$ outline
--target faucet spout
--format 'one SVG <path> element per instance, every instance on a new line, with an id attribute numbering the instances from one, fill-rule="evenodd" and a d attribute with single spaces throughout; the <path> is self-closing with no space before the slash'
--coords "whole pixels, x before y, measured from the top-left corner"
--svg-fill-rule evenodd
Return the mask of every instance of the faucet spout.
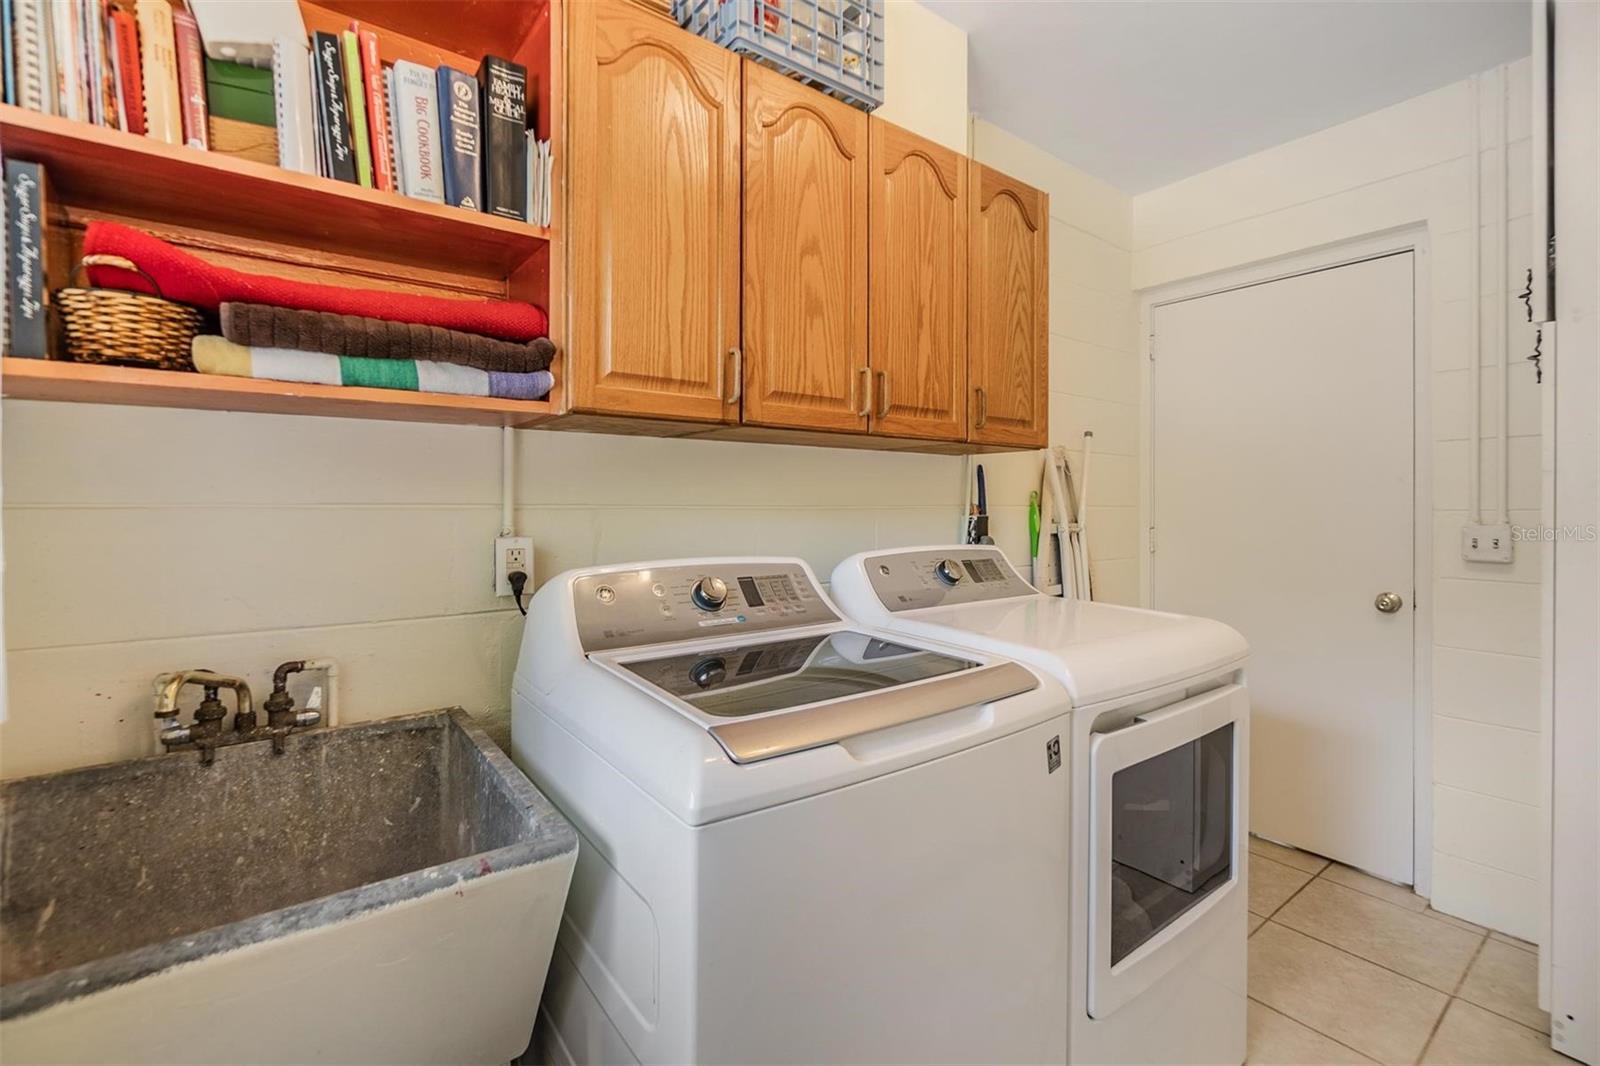
<path id="1" fill-rule="evenodd" d="M 210 747 L 207 743 L 220 735 L 226 710 L 218 698 L 219 689 L 232 689 L 236 699 L 235 730 L 242 732 L 254 730 L 256 718 L 250 689 L 246 680 L 204 669 L 193 669 L 160 675 L 156 680 L 156 703 L 154 714 L 159 723 L 158 738 L 166 750 L 189 744 Z M 183 689 L 190 685 L 200 685 L 204 691 L 204 699 L 195 713 L 195 721 L 190 727 L 178 723 L 178 700 Z"/>

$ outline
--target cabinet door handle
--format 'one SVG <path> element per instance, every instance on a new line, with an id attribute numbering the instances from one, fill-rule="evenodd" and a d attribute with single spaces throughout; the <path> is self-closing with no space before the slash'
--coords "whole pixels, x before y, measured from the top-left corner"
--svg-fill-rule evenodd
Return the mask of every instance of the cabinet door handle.
<path id="1" fill-rule="evenodd" d="M 987 397 L 985 388 L 980 387 L 975 390 L 977 403 L 977 412 L 975 428 L 983 428 L 987 421 Z"/>
<path id="2" fill-rule="evenodd" d="M 883 418 L 888 417 L 890 406 L 890 396 L 889 381 L 886 370 L 877 371 L 879 396 L 878 405 L 878 417 Z"/>
<path id="3" fill-rule="evenodd" d="M 870 369 L 866 366 L 858 367 L 859 406 L 855 413 L 858 417 L 864 418 L 869 415 L 871 408 L 871 396 L 872 390 Z"/>
<path id="4" fill-rule="evenodd" d="M 734 405 L 739 403 L 742 397 L 742 375 L 743 363 L 742 350 L 736 346 L 729 351 L 732 362 L 732 389 L 727 404 Z"/>

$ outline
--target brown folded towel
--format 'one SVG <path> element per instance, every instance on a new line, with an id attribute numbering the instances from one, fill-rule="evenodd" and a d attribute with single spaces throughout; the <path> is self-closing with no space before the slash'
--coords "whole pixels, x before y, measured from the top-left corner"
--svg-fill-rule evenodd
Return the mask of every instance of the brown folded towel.
<path id="1" fill-rule="evenodd" d="M 492 372 L 527 373 L 548 369 L 555 353 L 554 344 L 542 336 L 524 344 L 440 327 L 242 302 L 223 302 L 220 306 L 222 334 L 234 344 L 259 348 L 281 348 L 374 358 L 430 360 L 467 366 Z"/>

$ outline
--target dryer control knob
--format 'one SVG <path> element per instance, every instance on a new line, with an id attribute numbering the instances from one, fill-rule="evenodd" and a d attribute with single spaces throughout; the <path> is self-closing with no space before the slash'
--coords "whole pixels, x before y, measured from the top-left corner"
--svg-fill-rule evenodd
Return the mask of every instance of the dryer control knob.
<path id="1" fill-rule="evenodd" d="M 963 573 L 960 563 L 952 558 L 946 558 L 939 561 L 934 568 L 935 575 L 944 585 L 955 586 L 963 580 Z"/>
<path id="2" fill-rule="evenodd" d="M 727 600 L 728 589 L 724 580 L 714 576 L 705 576 L 695 582 L 691 590 L 691 599 L 696 606 L 705 611 L 718 611 Z"/>

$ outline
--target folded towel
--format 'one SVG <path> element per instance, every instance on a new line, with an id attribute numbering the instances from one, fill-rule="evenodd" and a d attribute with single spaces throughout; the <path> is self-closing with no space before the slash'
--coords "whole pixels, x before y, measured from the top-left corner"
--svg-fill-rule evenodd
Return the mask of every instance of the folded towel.
<path id="1" fill-rule="evenodd" d="M 434 326 L 525 342 L 548 334 L 548 318 L 543 310 L 531 304 L 511 301 L 461 300 L 297 281 L 269 275 L 252 274 L 213 264 L 142 231 L 111 222 L 91 221 L 85 230 L 83 255 L 104 254 L 124 256 L 152 278 L 166 299 L 214 311 L 225 301 L 240 301 L 385 319 Z M 94 285 L 147 293 L 156 291 L 139 273 L 112 266 L 94 265 L 87 270 Z"/>
<path id="2" fill-rule="evenodd" d="M 549 369 L 556 347 L 544 336 L 523 344 L 439 327 L 333 313 L 229 301 L 220 305 L 221 332 L 228 340 L 247 347 L 292 349 L 380 359 L 419 359 L 463 365 L 489 371 L 525 373 Z"/>
<path id="3" fill-rule="evenodd" d="M 203 373 L 304 383 L 369 387 L 522 400 L 541 400 L 553 388 L 553 375 L 548 371 L 508 373 L 424 360 L 377 359 L 273 348 L 252 348 L 234 344 L 221 336 L 195 336 L 191 347 L 195 367 Z"/>

